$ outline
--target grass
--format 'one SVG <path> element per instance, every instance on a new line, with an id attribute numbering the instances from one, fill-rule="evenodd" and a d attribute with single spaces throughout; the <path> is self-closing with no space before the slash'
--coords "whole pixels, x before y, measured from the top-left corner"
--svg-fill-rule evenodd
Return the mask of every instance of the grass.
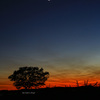
<path id="1" fill-rule="evenodd" d="M 51 99 L 55 98 L 56 99 L 62 99 L 64 98 L 69 99 L 67 98 L 74 99 L 80 99 L 80 97 L 85 100 L 86 99 L 90 99 L 88 100 L 95 98 L 93 99 L 99 98 L 100 94 L 100 86 L 97 87 L 97 83 L 99 82 L 96 82 L 93 86 L 92 84 L 88 84 L 88 81 L 85 82 L 84 80 L 84 84 L 83 86 L 79 86 L 78 80 L 77 82 L 76 80 L 77 87 L 55 87 L 51 88 L 47 87 L 47 88 L 34 89 L 24 90 L 26 89 L 18 90 L 13 90 L 7 91 L 9 90 L 4 90 L 0 91 L 0 97 L 10 97 L 17 98 L 22 97 L 26 99 L 27 98 L 34 98 L 38 100 L 43 99 L 49 100 L 47 98 Z"/>
<path id="2" fill-rule="evenodd" d="M 83 98 L 89 98 L 93 99 L 91 98 L 96 98 L 100 96 L 100 87 L 86 86 L 82 86 L 80 87 L 62 87 L 46 88 L 37 89 L 25 90 L 24 89 L 22 90 L 9 91 L 5 90 L 0 91 L 0 96 L 3 96 L 1 97 L 5 96 L 5 97 L 9 96 L 13 97 L 17 97 L 21 96 L 22 97 L 26 97 L 30 98 L 31 97 L 39 99 L 40 98 L 48 98 L 46 97 L 53 98 L 77 98 L 75 99 L 80 98 L 80 96 Z"/>

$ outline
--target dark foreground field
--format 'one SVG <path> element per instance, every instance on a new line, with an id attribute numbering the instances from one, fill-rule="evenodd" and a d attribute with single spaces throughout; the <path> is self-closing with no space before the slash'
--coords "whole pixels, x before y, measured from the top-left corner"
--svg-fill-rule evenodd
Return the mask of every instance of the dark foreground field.
<path id="1" fill-rule="evenodd" d="M 51 99 L 51 100 L 54 99 L 61 99 L 65 100 L 66 98 L 66 100 L 75 99 L 82 99 L 86 100 L 95 99 L 100 99 L 100 87 L 63 87 L 65 88 L 61 87 L 57 87 L 53 88 L 46 88 L 40 89 L 24 90 L 8 91 L 5 90 L 1 91 L 0 92 L 0 97 L 13 97 L 15 100 L 18 96 L 18 98 L 21 97 L 35 99 L 39 100 L 42 99 L 46 100 Z"/>

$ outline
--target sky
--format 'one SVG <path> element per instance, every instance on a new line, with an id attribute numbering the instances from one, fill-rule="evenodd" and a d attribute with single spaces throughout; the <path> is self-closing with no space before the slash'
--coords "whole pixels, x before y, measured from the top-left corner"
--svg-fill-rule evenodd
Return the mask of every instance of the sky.
<path id="1" fill-rule="evenodd" d="M 96 81 L 100 82 L 100 0 L 49 0 L 51 1 L 45 0 L 0 0 L 0 90 L 5 89 L 15 89 L 14 87 L 8 78 L 8 76 L 12 74 L 13 72 L 14 71 L 19 69 L 19 67 L 30 66 L 34 66 L 32 67 L 38 66 L 39 68 L 43 67 L 44 71 L 48 71 L 50 74 L 50 76 L 46 83 L 47 87 L 50 83 L 51 86 L 63 86 L 67 85 L 68 86 L 70 85 L 75 86 L 76 84 L 76 80 L 78 80 L 80 84 L 81 84 L 88 79 L 90 83 L 95 83 Z"/>

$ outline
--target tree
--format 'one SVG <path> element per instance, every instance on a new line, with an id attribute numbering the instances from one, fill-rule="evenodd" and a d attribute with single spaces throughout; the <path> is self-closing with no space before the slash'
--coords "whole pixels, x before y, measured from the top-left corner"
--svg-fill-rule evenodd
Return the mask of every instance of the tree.
<path id="1" fill-rule="evenodd" d="M 26 89 L 31 89 L 29 88 L 40 86 L 45 85 L 45 81 L 47 80 L 49 76 L 49 72 L 43 72 L 43 68 L 40 68 L 40 69 L 37 67 L 20 67 L 19 70 L 12 72 L 14 73 L 7 78 L 10 79 L 12 81 L 14 81 L 13 85 L 18 89 L 22 88 L 23 87 Z"/>

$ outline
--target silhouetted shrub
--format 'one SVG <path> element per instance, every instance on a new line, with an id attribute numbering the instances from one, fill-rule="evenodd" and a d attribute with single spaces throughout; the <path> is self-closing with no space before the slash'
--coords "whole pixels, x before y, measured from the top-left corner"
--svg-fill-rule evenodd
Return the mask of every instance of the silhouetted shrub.
<path id="1" fill-rule="evenodd" d="M 30 89 L 31 87 L 35 87 L 43 85 L 46 85 L 44 84 L 46 80 L 47 80 L 49 76 L 49 72 L 43 72 L 43 68 L 40 68 L 40 69 L 37 67 L 20 67 L 19 70 L 12 72 L 14 73 L 7 78 L 10 79 L 10 80 L 15 82 L 13 84 L 17 89 L 21 89 L 19 88 L 24 87 L 26 89 Z"/>

